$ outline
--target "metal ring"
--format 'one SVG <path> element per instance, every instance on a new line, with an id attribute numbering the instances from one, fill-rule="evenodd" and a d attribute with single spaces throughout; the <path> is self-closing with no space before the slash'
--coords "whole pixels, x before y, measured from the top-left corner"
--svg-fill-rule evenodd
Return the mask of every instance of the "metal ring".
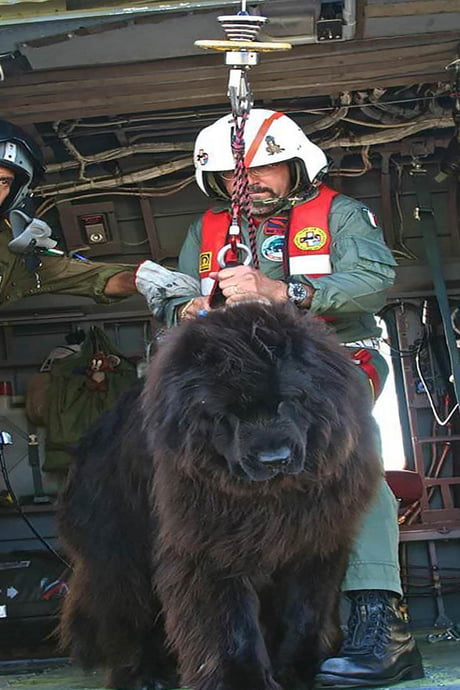
<path id="1" fill-rule="evenodd" d="M 229 243 L 222 247 L 219 251 L 217 255 L 217 262 L 222 269 L 226 267 L 225 259 L 225 255 L 228 250 L 232 248 L 232 245 Z M 237 249 L 244 251 L 246 255 L 243 261 L 243 265 L 250 265 L 252 258 L 250 249 L 244 244 L 240 243 L 236 243 Z"/>

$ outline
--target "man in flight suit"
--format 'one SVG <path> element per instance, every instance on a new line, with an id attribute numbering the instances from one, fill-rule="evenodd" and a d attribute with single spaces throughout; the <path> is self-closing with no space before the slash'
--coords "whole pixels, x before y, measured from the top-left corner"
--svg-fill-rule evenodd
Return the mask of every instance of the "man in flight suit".
<path id="1" fill-rule="evenodd" d="M 309 140 L 295 122 L 281 113 L 253 108 L 245 125 L 245 165 L 248 170 L 250 211 L 255 221 L 254 242 L 259 268 L 254 267 L 254 258 L 246 265 L 221 267 L 216 259 L 230 239 L 228 233 L 231 217 L 228 210 L 235 176 L 232 143 L 235 132 L 233 117 L 225 116 L 200 132 L 196 141 L 194 157 L 197 183 L 206 195 L 218 198 L 224 204 L 208 211 L 191 225 L 179 258 L 178 270 L 201 281 L 201 295 L 164 300 L 156 316 L 171 325 L 181 320 L 203 316 L 210 307 L 210 294 L 216 282 L 227 305 L 249 298 L 291 301 L 301 310 L 307 310 L 328 320 L 340 340 L 366 369 L 376 396 L 387 375 L 387 365 L 377 349 L 380 333 L 374 314 L 384 306 L 386 291 L 393 283 L 395 262 L 371 211 L 360 202 L 333 191 L 321 183 L 328 166 L 324 152 Z M 401 591 L 398 558 L 397 502 L 383 478 L 380 490 L 363 522 L 342 588 L 352 603 L 347 635 L 339 655 L 323 662 L 318 679 L 323 686 L 348 687 L 385 685 L 423 675 L 420 655 L 398 607 Z M 247 220 L 243 218 L 240 243 L 251 246 Z"/>
<path id="2" fill-rule="evenodd" d="M 119 298 L 136 294 L 133 266 L 97 263 L 59 256 L 35 255 L 35 263 L 31 262 L 30 248 L 48 249 L 56 244 L 50 237 L 50 230 L 46 224 L 36 219 L 30 219 L 19 210 L 24 203 L 30 189 L 44 173 L 41 151 L 24 130 L 6 121 L 0 121 L 0 305 L 30 295 L 48 293 L 72 294 L 90 297 L 99 302 L 110 303 Z M 10 212 L 19 213 L 27 220 L 20 236 L 13 237 L 11 225 L 8 219 Z"/>

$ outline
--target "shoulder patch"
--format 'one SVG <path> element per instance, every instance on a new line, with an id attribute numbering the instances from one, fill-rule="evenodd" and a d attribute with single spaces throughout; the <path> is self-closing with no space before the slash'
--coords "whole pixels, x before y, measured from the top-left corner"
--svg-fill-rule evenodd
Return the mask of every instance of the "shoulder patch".
<path id="1" fill-rule="evenodd" d="M 313 252 L 322 250 L 327 243 L 328 239 L 328 235 L 322 228 L 316 227 L 306 227 L 297 232 L 293 239 L 295 246 L 300 250 Z"/>
<path id="2" fill-rule="evenodd" d="M 278 262 L 282 262 L 284 254 L 284 235 L 272 235 L 265 238 L 262 244 L 261 248 L 261 252 L 262 256 L 268 260 Z"/>

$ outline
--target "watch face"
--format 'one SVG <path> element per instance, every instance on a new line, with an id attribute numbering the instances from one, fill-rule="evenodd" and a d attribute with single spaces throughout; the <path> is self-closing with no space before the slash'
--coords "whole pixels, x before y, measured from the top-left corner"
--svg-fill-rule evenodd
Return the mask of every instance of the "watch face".
<path id="1" fill-rule="evenodd" d="M 307 290 L 303 284 L 299 282 L 293 282 L 288 283 L 288 296 L 290 300 L 296 303 L 302 302 L 307 296 Z"/>

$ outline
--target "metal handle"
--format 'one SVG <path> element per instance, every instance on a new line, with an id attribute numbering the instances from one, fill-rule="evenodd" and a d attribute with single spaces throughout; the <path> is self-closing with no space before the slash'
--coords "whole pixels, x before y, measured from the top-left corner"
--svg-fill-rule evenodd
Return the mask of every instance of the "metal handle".
<path id="1" fill-rule="evenodd" d="M 228 250 L 232 248 L 232 245 L 229 243 L 222 247 L 219 251 L 217 255 L 217 262 L 222 269 L 226 267 L 225 259 L 225 255 Z M 236 243 L 236 248 L 243 251 L 246 255 L 242 263 L 244 265 L 250 265 L 252 258 L 250 249 L 244 244 L 240 243 Z"/>

